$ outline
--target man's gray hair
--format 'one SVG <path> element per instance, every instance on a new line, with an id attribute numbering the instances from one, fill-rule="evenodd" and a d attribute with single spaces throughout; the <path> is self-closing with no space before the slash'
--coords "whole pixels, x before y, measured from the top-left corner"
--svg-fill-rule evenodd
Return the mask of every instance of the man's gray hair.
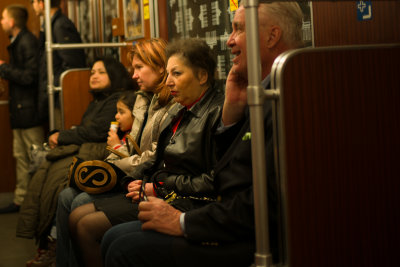
<path id="1" fill-rule="evenodd" d="M 303 13 L 298 3 L 294 1 L 260 1 L 259 10 L 260 11 L 268 15 L 268 18 L 272 20 L 272 22 L 277 24 L 282 30 L 282 38 L 285 43 L 290 46 L 294 48 L 303 46 L 302 31 L 303 17 Z"/>

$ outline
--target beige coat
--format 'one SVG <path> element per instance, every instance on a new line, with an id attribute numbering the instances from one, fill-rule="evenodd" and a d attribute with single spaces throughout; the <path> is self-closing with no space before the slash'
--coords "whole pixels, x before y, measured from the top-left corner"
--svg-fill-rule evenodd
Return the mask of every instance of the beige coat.
<path id="1" fill-rule="evenodd" d="M 148 113 L 148 117 L 141 137 L 140 146 L 141 152 L 142 150 L 142 155 L 140 156 L 136 154 L 126 158 L 118 160 L 112 162 L 116 165 L 126 173 L 130 173 L 135 167 L 143 162 L 148 160 L 154 157 L 157 144 L 158 138 L 160 134 L 160 126 L 167 116 L 168 114 L 168 110 L 176 103 L 172 100 L 165 106 L 161 106 L 158 101 L 158 96 L 155 95 L 152 99 L 149 108 Z"/>
<path id="2" fill-rule="evenodd" d="M 144 93 L 139 93 L 136 98 L 132 113 L 134 118 L 131 130 L 130 135 L 136 143 L 139 143 L 140 134 L 143 130 L 145 118 L 149 108 L 150 103 L 149 103 L 152 97 Z M 127 156 L 135 152 L 134 150 L 129 153 L 126 145 L 118 147 L 117 151 Z M 120 157 L 113 153 L 112 153 L 107 157 L 106 161 L 114 163 L 120 159 Z M 132 147 L 131 143 L 129 147 Z"/>

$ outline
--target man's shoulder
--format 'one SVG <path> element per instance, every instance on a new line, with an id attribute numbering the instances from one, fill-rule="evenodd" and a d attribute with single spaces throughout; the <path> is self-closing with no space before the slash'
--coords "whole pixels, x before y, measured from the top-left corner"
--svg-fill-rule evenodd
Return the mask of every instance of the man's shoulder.
<path id="1" fill-rule="evenodd" d="M 61 14 L 54 19 L 53 24 L 53 28 L 62 27 L 69 27 L 74 26 L 72 27 L 76 28 L 72 21 L 66 16 L 62 14 Z"/>
<path id="2" fill-rule="evenodd" d="M 35 35 L 28 29 L 26 28 L 22 28 L 24 29 L 21 29 L 18 35 L 18 37 L 22 38 L 22 37 L 26 38 L 27 37 L 32 38 L 32 37 L 36 39 L 37 39 Z"/>
<path id="3" fill-rule="evenodd" d="M 74 23 L 67 17 L 61 13 L 56 17 L 54 19 L 52 24 L 52 28 L 53 38 L 55 43 L 82 43 L 82 41 L 79 33 Z"/>
<path id="4" fill-rule="evenodd" d="M 75 24 L 65 15 L 61 12 L 57 12 L 54 17 L 53 20 L 52 25 L 54 30 L 65 29 L 72 29 L 75 31 L 77 31 Z"/>
<path id="5" fill-rule="evenodd" d="M 36 36 L 31 32 L 27 29 L 23 29 L 18 35 L 16 40 L 14 42 L 16 43 L 14 44 L 25 45 L 23 44 L 31 46 L 34 44 L 37 44 L 38 40 Z"/>

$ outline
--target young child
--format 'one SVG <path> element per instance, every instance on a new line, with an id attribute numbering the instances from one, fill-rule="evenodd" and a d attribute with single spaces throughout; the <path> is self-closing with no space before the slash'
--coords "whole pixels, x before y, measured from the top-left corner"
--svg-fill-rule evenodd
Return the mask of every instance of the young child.
<path id="1" fill-rule="evenodd" d="M 113 149 L 127 156 L 131 155 L 129 144 L 126 139 L 130 133 L 134 119 L 133 114 L 133 110 L 137 95 L 134 91 L 125 91 L 118 100 L 117 105 L 117 112 L 115 116 L 116 121 L 118 124 L 118 132 L 112 126 L 108 132 L 107 145 Z M 113 153 L 107 159 L 107 161 L 112 161 L 120 158 Z M 123 137 L 120 139 L 121 135 Z"/>

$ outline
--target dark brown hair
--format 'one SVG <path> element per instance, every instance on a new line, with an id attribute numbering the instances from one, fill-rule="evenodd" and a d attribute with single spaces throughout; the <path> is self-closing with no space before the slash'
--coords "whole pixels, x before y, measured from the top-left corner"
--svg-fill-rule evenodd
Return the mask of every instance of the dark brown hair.
<path id="1" fill-rule="evenodd" d="M 179 55 L 184 61 L 186 65 L 192 68 L 194 73 L 198 76 L 199 69 L 204 69 L 208 74 L 208 78 L 207 82 L 211 87 L 214 83 L 215 79 L 216 63 L 215 58 L 210 47 L 208 45 L 204 40 L 197 38 L 190 38 L 188 39 L 180 39 L 173 42 L 168 45 L 166 51 L 167 59 L 174 55 Z"/>
<path id="2" fill-rule="evenodd" d="M 17 27 L 21 29 L 26 27 L 26 25 L 28 18 L 28 12 L 25 6 L 16 4 L 14 4 L 6 7 L 7 13 L 8 11 L 9 16 L 13 18 Z"/>

